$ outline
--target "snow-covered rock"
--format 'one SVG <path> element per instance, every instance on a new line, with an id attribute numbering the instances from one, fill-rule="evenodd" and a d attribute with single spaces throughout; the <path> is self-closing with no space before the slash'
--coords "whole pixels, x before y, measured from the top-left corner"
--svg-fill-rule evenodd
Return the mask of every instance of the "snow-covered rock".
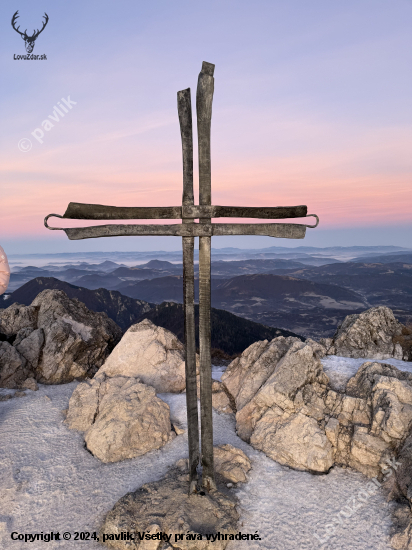
<path id="1" fill-rule="evenodd" d="M 253 344 L 229 366 L 223 377 L 226 387 L 233 390 L 237 399 L 236 429 L 240 437 L 276 461 L 293 468 L 321 473 L 327 472 L 333 465 L 349 466 L 371 477 L 379 475 L 381 471 L 381 463 L 398 451 L 412 429 L 412 373 L 401 371 L 389 364 L 368 361 L 361 365 L 351 378 L 330 384 L 319 359 L 323 354 L 324 346 L 316 347 L 315 343 L 294 341 L 279 360 L 279 356 L 287 341 L 277 338 L 270 343 L 265 341 Z M 254 380 L 266 380 L 257 389 Z M 243 392 L 242 381 L 246 384 L 247 392 Z"/>
<path id="2" fill-rule="evenodd" d="M 65 421 L 70 428 L 85 432 L 84 436 L 87 447 L 90 452 L 105 463 L 118 461 L 142 455 L 152 450 L 160 448 L 172 438 L 169 406 L 155 395 L 155 388 L 141 383 L 137 378 L 117 376 L 109 378 L 101 374 L 78 385 L 70 398 L 69 407 Z"/>

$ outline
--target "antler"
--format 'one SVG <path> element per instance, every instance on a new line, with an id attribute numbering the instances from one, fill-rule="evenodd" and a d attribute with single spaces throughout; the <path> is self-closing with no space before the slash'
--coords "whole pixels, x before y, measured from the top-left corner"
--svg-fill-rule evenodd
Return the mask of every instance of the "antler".
<path id="1" fill-rule="evenodd" d="M 34 33 L 32 37 L 34 39 L 36 39 L 39 35 L 44 29 L 48 22 L 49 18 L 47 14 L 45 12 L 45 15 L 43 17 L 45 18 L 45 22 L 43 22 L 43 25 L 41 30 L 39 31 L 37 28 L 37 33 Z"/>
<path id="2" fill-rule="evenodd" d="M 18 32 L 20 35 L 25 36 L 26 34 L 19 31 L 19 27 L 16 28 L 15 25 L 16 21 L 19 16 L 18 15 L 18 9 L 13 16 L 11 23 L 12 23 L 12 26 L 16 32 Z"/>

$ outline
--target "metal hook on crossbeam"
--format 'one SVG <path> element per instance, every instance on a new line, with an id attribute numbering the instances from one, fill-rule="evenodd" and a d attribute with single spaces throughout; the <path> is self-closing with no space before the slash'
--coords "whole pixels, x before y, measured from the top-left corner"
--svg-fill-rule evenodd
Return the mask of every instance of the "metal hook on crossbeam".
<path id="1" fill-rule="evenodd" d="M 317 221 L 315 225 L 305 225 L 306 227 L 311 228 L 316 228 L 318 226 L 319 222 L 319 217 L 315 214 L 308 214 L 304 217 L 311 217 L 309 216 L 315 217 Z"/>
<path id="2" fill-rule="evenodd" d="M 52 227 L 51 227 L 47 224 L 47 220 L 51 217 L 57 217 L 63 219 L 64 217 L 60 215 L 52 213 L 52 214 L 47 215 L 44 220 L 44 224 L 47 229 L 54 230 L 64 230 L 64 228 Z"/>

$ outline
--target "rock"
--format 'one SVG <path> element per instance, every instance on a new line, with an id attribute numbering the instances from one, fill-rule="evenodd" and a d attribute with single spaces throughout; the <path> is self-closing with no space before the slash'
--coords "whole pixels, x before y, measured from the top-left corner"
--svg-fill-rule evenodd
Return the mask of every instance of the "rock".
<path id="1" fill-rule="evenodd" d="M 320 342 L 317 342 L 311 339 L 312 338 L 308 338 L 305 340 L 305 344 L 311 346 L 315 356 L 319 359 L 321 359 L 327 355 L 327 347 Z"/>
<path id="2" fill-rule="evenodd" d="M 214 447 L 214 465 L 216 473 L 220 474 L 225 480 L 235 483 L 243 482 L 247 482 L 247 474 L 251 467 L 251 463 L 249 459 L 243 451 L 229 444 L 219 445 Z"/>
<path id="3" fill-rule="evenodd" d="M 324 373 L 320 361 L 316 357 L 311 346 L 296 340 L 278 363 L 274 372 L 250 401 L 236 415 L 236 426 L 238 434 L 244 441 L 249 441 L 256 424 L 269 408 L 276 407 L 291 414 L 295 412 L 294 398 L 298 400 L 297 407 L 304 406 L 302 390 L 308 385 L 317 382 L 324 385 L 328 384 L 328 378 Z"/>
<path id="4" fill-rule="evenodd" d="M 351 467 L 370 477 L 381 475 L 381 464 L 399 450 L 412 428 L 412 374 L 400 371 L 393 366 L 369 361 L 364 363 L 346 385 L 346 392 L 332 389 L 319 361 L 326 348 L 310 341 L 293 343 L 280 359 L 273 353 L 275 365 L 263 364 L 260 369 L 263 353 L 269 351 L 270 347 L 266 341 L 250 347 L 245 355 L 231 365 L 231 371 L 225 379 L 226 384 L 234 391 L 238 404 L 242 405 L 242 379 L 251 393 L 254 383 L 249 383 L 250 373 L 273 372 L 236 414 L 237 434 L 254 447 L 280 463 L 296 469 L 325 474 L 334 464 L 346 467 Z M 270 343 L 272 353 L 283 341 L 276 339 Z M 253 354 L 256 363 L 246 360 Z"/>
<path id="5" fill-rule="evenodd" d="M 174 430 L 176 434 L 176 435 L 180 435 L 184 433 L 185 431 L 185 429 L 184 429 L 176 423 L 173 422 L 172 425 Z"/>
<path id="6" fill-rule="evenodd" d="M 351 451 L 348 465 L 369 477 L 375 477 L 381 472 L 380 463 L 390 456 L 391 452 L 389 445 L 379 438 L 369 434 L 367 427 L 355 427 L 351 442 Z"/>
<path id="7" fill-rule="evenodd" d="M 390 539 L 391 547 L 396 550 L 412 550 L 412 517 L 410 507 L 405 503 L 398 505 L 392 515 L 392 523 L 390 535 Z"/>
<path id="8" fill-rule="evenodd" d="M 30 306 L 12 305 L 8 308 L 0 311 L 0 332 L 4 333 L 12 343 L 16 353 L 12 357 L 10 349 L 6 347 L 9 357 L 6 371 L 0 367 L 0 387 L 17 387 L 29 376 L 42 383 L 55 384 L 70 382 L 76 378 L 83 378 L 95 374 L 115 345 L 120 339 L 122 330 L 104 313 L 96 313 L 89 310 L 78 299 L 70 300 L 64 292 L 57 290 L 45 290 L 37 296 Z"/>
<path id="9" fill-rule="evenodd" d="M 329 355 L 335 355 L 336 353 L 335 347 L 334 347 L 332 338 L 320 338 L 319 342 L 326 350 L 326 354 Z"/>
<path id="10" fill-rule="evenodd" d="M 42 348 L 45 340 L 44 336 L 44 332 L 42 328 L 37 329 L 33 331 L 26 328 L 19 331 L 15 341 L 13 344 L 19 353 L 26 359 L 27 363 L 34 372 L 37 369 Z M 26 333 L 27 330 L 30 330 L 29 334 Z"/>
<path id="11" fill-rule="evenodd" d="M 395 475 L 398 486 L 403 497 L 409 502 L 409 505 L 412 509 L 412 433 L 405 441 L 398 455 L 397 460 L 398 464 L 396 466 Z"/>
<path id="12" fill-rule="evenodd" d="M 399 503 L 392 513 L 391 546 L 397 550 L 412 550 L 412 454 L 412 433 L 405 441 L 403 446 L 398 455 L 397 459 L 390 462 L 395 474 L 395 490 L 391 496 Z"/>
<path id="13" fill-rule="evenodd" d="M 8 336 L 15 335 L 23 328 L 28 328 L 34 331 L 37 327 L 37 323 L 38 307 L 30 306 L 25 306 L 18 304 L 13 304 L 7 308 L 0 311 L 0 332 Z"/>
<path id="14" fill-rule="evenodd" d="M 219 446 L 214 446 L 214 463 L 215 473 L 222 477 L 225 484 L 229 481 L 234 483 L 245 482 L 247 481 L 247 474 L 251 468 L 251 462 L 244 452 L 240 449 L 228 444 L 224 444 Z M 181 473 L 189 473 L 189 459 L 180 459 L 175 463 L 175 467 L 179 469 Z"/>
<path id="15" fill-rule="evenodd" d="M 392 357 L 403 360 L 403 351 L 401 345 L 393 343 L 393 338 L 402 334 L 403 325 L 396 320 L 391 309 L 385 306 L 377 306 L 359 314 L 348 315 L 338 327 L 333 339 L 334 354 L 345 357 L 383 359 Z"/>
<path id="16" fill-rule="evenodd" d="M 224 550 L 228 544 L 230 540 L 217 540 L 213 543 L 206 540 L 205 534 L 233 534 L 238 532 L 237 524 L 239 516 L 236 510 L 237 501 L 235 496 L 226 489 L 226 492 L 214 491 L 203 495 L 199 494 L 188 495 L 189 481 L 182 479 L 180 468 L 173 468 L 163 480 L 144 485 L 136 491 L 127 494 L 118 501 L 106 517 L 99 536 L 101 542 L 105 533 L 115 535 L 127 531 L 132 534 L 147 531 L 155 525 L 157 530 L 172 536 L 169 543 L 173 548 L 181 550 L 200 550 L 211 548 L 218 550 Z M 106 540 L 105 545 L 109 548 L 119 550 L 129 550 L 130 546 L 126 541 Z M 183 541 L 176 541 L 174 536 L 177 532 L 183 534 Z M 193 541 L 185 540 L 188 533 L 195 536 Z M 201 535 L 203 540 L 198 540 L 197 535 Z"/>
<path id="17" fill-rule="evenodd" d="M 26 396 L 26 393 L 22 391 L 16 391 L 14 395 L 14 397 L 22 397 Z"/>
<path id="18" fill-rule="evenodd" d="M 182 392 L 185 388 L 185 377 L 184 346 L 172 332 L 157 326 L 147 319 L 130 327 L 112 352 L 99 372 L 109 377 L 118 376 L 137 377 L 145 384 L 151 385 L 160 393 L 172 392 L 177 393 Z"/>
<path id="19" fill-rule="evenodd" d="M 228 391 L 223 383 L 219 381 L 212 380 L 212 405 L 215 410 L 220 413 L 225 414 L 234 414 L 236 411 L 234 402 L 233 398 Z"/>
<path id="20" fill-rule="evenodd" d="M 399 380 L 405 380 L 412 384 L 412 373 L 401 371 L 395 367 L 389 364 L 367 361 L 360 366 L 356 374 L 348 382 L 346 386 L 346 391 L 349 395 L 353 395 L 359 397 L 366 398 L 370 397 L 377 376 L 393 377 Z"/>
<path id="21" fill-rule="evenodd" d="M 117 376 L 112 378 L 107 378 L 101 375 L 78 385 L 69 401 L 69 408 L 65 422 L 72 429 L 83 431 L 86 444 L 89 451 L 103 462 L 108 463 L 136 457 L 161 447 L 171 439 L 170 407 L 155 395 L 155 388 L 141 383 L 137 378 Z"/>
<path id="22" fill-rule="evenodd" d="M 0 387 L 13 389 L 15 388 L 19 388 L 25 379 L 32 375 L 32 370 L 27 366 L 27 362 L 9 342 L 0 342 Z"/>
<path id="23" fill-rule="evenodd" d="M 86 432 L 92 425 L 98 412 L 100 386 L 102 382 L 102 378 L 94 379 L 92 380 L 87 380 L 77 385 L 70 398 L 69 403 L 69 407 L 67 411 L 65 422 L 70 429 Z"/>
<path id="24" fill-rule="evenodd" d="M 300 413 L 290 415 L 282 413 L 281 409 L 269 409 L 258 422 L 250 441 L 254 448 L 261 450 L 271 458 L 282 464 L 298 470 L 304 470 L 317 473 L 326 473 L 333 465 L 333 453 L 332 446 L 326 436 L 325 431 L 320 428 L 315 420 Z"/>
<path id="25" fill-rule="evenodd" d="M 396 367 L 388 364 L 372 362 L 365 362 L 359 369 L 355 376 L 348 381 L 346 388 L 347 393 L 361 397 L 369 401 L 373 410 L 370 429 L 371 434 L 379 437 L 392 445 L 393 449 L 398 449 L 400 445 L 408 435 L 412 427 L 412 374 L 398 370 Z"/>
<path id="26" fill-rule="evenodd" d="M 36 297 L 31 306 L 39 307 L 38 314 L 38 327 L 44 330 L 45 342 L 39 364 L 36 370 L 36 378 L 39 382 L 49 384 L 69 383 L 76 378 L 82 378 L 95 374 L 120 338 L 122 330 L 104 313 L 96 313 L 91 311 L 82 303 L 76 299 L 70 300 L 63 291 L 55 290 L 45 290 Z"/>
<path id="27" fill-rule="evenodd" d="M 23 389 L 27 389 L 33 391 L 38 391 L 38 385 L 35 379 L 33 378 L 28 378 L 23 382 L 22 387 Z"/>
<path id="28" fill-rule="evenodd" d="M 269 341 L 267 340 L 256 342 L 250 346 L 237 358 L 230 364 L 222 376 L 222 381 L 230 393 L 235 398 L 236 408 L 238 411 L 244 407 L 267 380 L 274 371 L 279 360 L 283 357 L 294 342 L 300 342 L 299 338 L 291 337 L 285 338 L 281 336 Z"/>

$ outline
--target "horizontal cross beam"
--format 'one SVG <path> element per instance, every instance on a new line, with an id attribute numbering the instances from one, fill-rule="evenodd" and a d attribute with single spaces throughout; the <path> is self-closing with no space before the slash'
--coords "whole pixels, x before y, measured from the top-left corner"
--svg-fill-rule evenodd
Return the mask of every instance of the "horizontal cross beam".
<path id="1" fill-rule="evenodd" d="M 187 205 L 172 207 L 119 207 L 91 204 L 85 204 L 70 202 L 62 218 L 71 219 L 106 220 L 135 219 L 190 219 L 226 217 L 241 218 L 282 219 L 305 217 L 307 214 L 307 206 L 303 205 L 296 206 L 274 207 L 251 207 L 196 205 Z"/>
<path id="2" fill-rule="evenodd" d="M 267 224 L 216 224 L 206 223 L 204 224 L 193 223 L 189 224 L 153 225 L 152 224 L 142 225 L 121 225 L 117 224 L 85 227 L 79 228 L 49 228 L 52 229 L 63 229 L 70 240 L 117 236 L 168 236 L 191 237 L 205 237 L 231 235 L 256 235 L 282 238 L 301 239 L 305 237 L 306 229 L 307 225 L 297 224 L 285 224 L 281 223 Z"/>

